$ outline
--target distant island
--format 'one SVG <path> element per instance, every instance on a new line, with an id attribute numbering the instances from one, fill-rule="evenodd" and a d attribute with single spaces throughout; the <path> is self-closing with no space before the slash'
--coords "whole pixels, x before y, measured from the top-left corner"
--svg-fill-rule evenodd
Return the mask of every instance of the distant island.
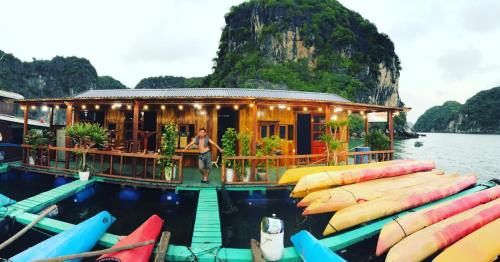
<path id="1" fill-rule="evenodd" d="M 417 132 L 437 132 L 460 133 L 473 133 L 500 134 L 500 86 L 487 90 L 481 91 L 466 101 L 463 105 L 455 101 L 448 101 L 440 106 L 435 106 L 429 109 L 422 115 L 418 119 L 412 129 Z"/>

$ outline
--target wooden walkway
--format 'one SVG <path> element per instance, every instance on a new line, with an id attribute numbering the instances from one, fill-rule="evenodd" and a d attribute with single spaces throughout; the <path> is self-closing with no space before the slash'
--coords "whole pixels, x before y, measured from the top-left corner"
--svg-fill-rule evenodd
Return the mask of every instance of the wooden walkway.
<path id="1" fill-rule="evenodd" d="M 217 191 L 214 189 L 201 189 L 199 194 L 195 222 L 192 239 L 191 246 L 192 251 L 194 252 L 200 261 L 213 261 L 215 256 L 222 244 L 222 238 L 221 227 L 218 203 Z"/>
<path id="2" fill-rule="evenodd" d="M 23 213 L 35 213 L 72 195 L 84 189 L 94 183 L 94 180 L 84 181 L 77 180 L 64 185 L 63 185 L 18 202 L 8 207 L 8 211 L 0 215 L 0 218 L 6 216 L 15 217 Z"/>

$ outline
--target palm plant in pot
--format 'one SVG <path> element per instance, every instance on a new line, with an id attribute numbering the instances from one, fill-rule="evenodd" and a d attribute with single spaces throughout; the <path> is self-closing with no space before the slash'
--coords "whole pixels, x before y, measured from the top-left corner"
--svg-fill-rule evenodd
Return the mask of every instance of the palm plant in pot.
<path id="1" fill-rule="evenodd" d="M 165 180 L 171 180 L 176 177 L 177 172 L 177 168 L 174 163 L 172 158 L 175 154 L 175 150 L 177 145 L 178 135 L 178 131 L 176 123 L 167 123 L 162 134 L 162 140 L 160 151 L 161 157 L 158 161 L 158 163 L 164 172 Z"/>
<path id="2" fill-rule="evenodd" d="M 237 133 L 235 129 L 233 128 L 227 128 L 225 132 L 222 137 L 222 148 L 224 152 L 224 156 L 227 157 L 231 157 L 236 155 L 236 147 Z M 234 180 L 234 171 L 233 162 L 231 161 L 225 161 L 224 159 L 223 164 L 226 169 L 226 181 L 229 182 L 233 182 Z"/>
<path id="3" fill-rule="evenodd" d="M 243 132 L 240 132 L 237 136 L 238 139 L 241 144 L 241 156 L 248 156 L 251 154 L 250 150 L 250 146 L 252 137 L 252 133 L 247 130 Z M 243 169 L 244 174 L 243 181 L 246 182 L 250 182 L 251 172 L 250 162 L 247 160 L 243 160 L 242 164 L 244 167 L 244 171 Z"/>
<path id="4" fill-rule="evenodd" d="M 339 132 L 340 128 L 345 127 L 350 125 L 350 121 L 347 119 L 345 120 L 333 120 L 325 122 L 326 128 L 330 131 L 321 136 L 321 140 L 325 141 L 327 152 L 327 165 L 338 165 L 338 152 L 341 148 L 346 142 L 336 138 Z"/>
<path id="5" fill-rule="evenodd" d="M 108 130 L 102 127 L 97 123 L 77 123 L 69 127 L 65 128 L 66 135 L 70 138 L 74 145 L 77 150 L 77 154 L 81 155 L 81 158 L 79 162 L 79 176 L 80 180 L 85 181 L 89 179 L 90 175 L 90 168 L 92 167 L 87 164 L 86 157 L 88 152 L 92 147 L 99 146 L 103 147 L 107 144 L 107 140 L 109 136 Z"/>
<path id="6" fill-rule="evenodd" d="M 30 129 L 24 138 L 24 143 L 30 146 L 28 150 L 28 164 L 33 165 L 36 163 L 43 164 L 42 157 L 37 157 L 37 150 L 47 147 L 53 140 L 54 138 L 53 134 L 49 131 L 45 130 Z"/>

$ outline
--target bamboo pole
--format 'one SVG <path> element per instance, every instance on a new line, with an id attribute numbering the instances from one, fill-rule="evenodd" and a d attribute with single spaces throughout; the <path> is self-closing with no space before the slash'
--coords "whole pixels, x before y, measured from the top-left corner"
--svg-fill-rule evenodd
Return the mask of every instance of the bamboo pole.
<path id="1" fill-rule="evenodd" d="M 38 217 L 29 224 L 26 226 L 21 230 L 15 234 L 15 235 L 8 239 L 0 245 L 0 250 L 1 250 L 16 240 L 24 234 L 41 220 L 58 207 L 55 205 L 53 205 L 43 211 Z"/>
<path id="2" fill-rule="evenodd" d="M 155 240 L 150 240 L 148 241 L 140 242 L 132 244 L 119 247 L 114 247 L 97 251 L 85 252 L 77 254 L 68 255 L 47 259 L 37 260 L 34 262 L 57 262 L 85 258 L 94 257 L 106 254 L 132 249 L 156 243 L 155 242 Z"/>

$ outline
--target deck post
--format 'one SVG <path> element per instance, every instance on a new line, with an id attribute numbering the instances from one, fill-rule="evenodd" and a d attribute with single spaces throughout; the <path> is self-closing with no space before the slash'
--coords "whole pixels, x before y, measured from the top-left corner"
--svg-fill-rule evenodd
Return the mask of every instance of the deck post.
<path id="1" fill-rule="evenodd" d="M 138 152 L 138 139 L 139 119 L 140 115 L 139 108 L 139 101 L 135 100 L 134 99 L 133 112 L 133 128 L 132 137 L 133 145 L 131 151 L 135 153 Z M 132 159 L 132 176 L 136 176 L 137 164 L 137 160 L 134 156 Z"/>
<path id="2" fill-rule="evenodd" d="M 390 143 L 390 150 L 394 150 L 394 125 L 393 112 L 394 111 L 390 110 L 388 112 L 388 124 Z M 393 158 L 393 156 L 391 153 L 390 155 L 390 160 L 394 159 Z"/>
<path id="3" fill-rule="evenodd" d="M 28 132 L 28 118 L 29 108 L 29 104 L 24 104 L 24 113 L 23 132 L 23 139 L 22 143 L 24 144 L 24 139 L 26 135 Z M 28 153 L 28 149 L 24 148 L 23 149 L 23 160 L 27 165 L 29 157 L 27 151 Z"/>
<path id="4" fill-rule="evenodd" d="M 256 155 L 256 151 L 258 135 L 258 107 L 257 103 L 254 102 L 254 106 L 253 106 L 251 111 L 252 115 L 252 124 L 253 136 L 251 144 L 251 155 L 254 156 Z M 255 179 L 256 169 L 257 165 L 256 160 L 251 160 L 251 177 Z"/>
<path id="5" fill-rule="evenodd" d="M 368 118 L 366 114 L 363 115 L 364 121 L 364 127 L 365 137 L 368 134 L 369 130 L 369 125 Z M 366 142 L 365 141 L 365 146 L 367 146 Z"/>
<path id="6" fill-rule="evenodd" d="M 71 103 L 66 103 L 66 128 L 71 127 L 73 124 L 73 107 Z M 65 169 L 69 169 L 70 159 L 70 153 L 71 152 L 67 151 L 65 153 Z M 71 141 L 69 137 L 67 135 L 65 139 L 65 144 L 66 148 L 69 148 L 71 145 Z"/>

